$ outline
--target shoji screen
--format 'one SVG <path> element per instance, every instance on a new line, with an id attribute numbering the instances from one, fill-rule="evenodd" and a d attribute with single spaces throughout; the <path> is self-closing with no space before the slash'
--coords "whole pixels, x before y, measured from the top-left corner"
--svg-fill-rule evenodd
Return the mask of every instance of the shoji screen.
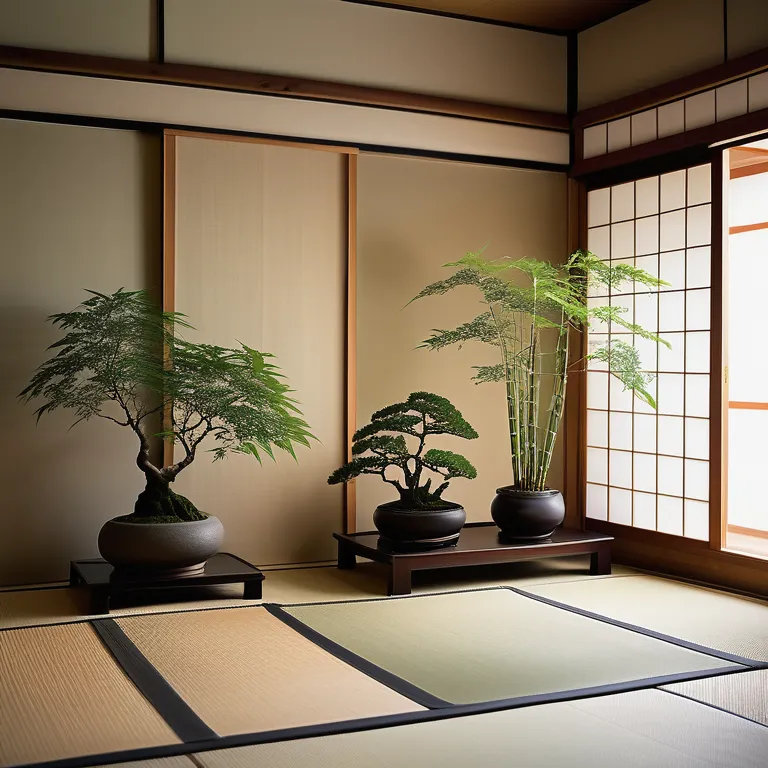
<path id="1" fill-rule="evenodd" d="M 177 490 L 191 498 L 203 510 L 220 517 L 226 530 L 226 549 L 260 564 L 318 560 L 333 556 L 332 532 L 342 528 L 342 488 L 326 484 L 327 477 L 345 458 L 345 346 L 347 229 L 346 224 L 346 156 L 335 152 L 213 138 L 176 137 L 176 184 L 175 305 L 196 328 L 187 338 L 231 347 L 238 341 L 275 355 L 317 440 L 310 449 L 297 447 L 298 464 L 287 453 L 277 452 L 275 464 L 266 458 L 262 467 L 251 457 L 236 454 L 214 464 L 205 452 L 179 478 Z"/>
<path id="2" fill-rule="evenodd" d="M 630 335 L 617 324 L 595 328 L 589 335 L 590 346 L 616 338 L 634 342 L 639 351 L 645 370 L 654 376 L 650 389 L 658 404 L 657 412 L 623 389 L 622 384 L 598 364 L 591 364 L 587 376 L 587 517 L 694 539 L 709 539 L 709 445 L 711 190 L 709 164 L 589 192 L 588 203 L 589 249 L 604 260 L 635 264 L 671 284 L 651 293 L 628 285 L 588 299 L 593 305 L 614 305 L 625 309 L 625 318 L 659 334 L 672 345 L 670 349 Z"/>

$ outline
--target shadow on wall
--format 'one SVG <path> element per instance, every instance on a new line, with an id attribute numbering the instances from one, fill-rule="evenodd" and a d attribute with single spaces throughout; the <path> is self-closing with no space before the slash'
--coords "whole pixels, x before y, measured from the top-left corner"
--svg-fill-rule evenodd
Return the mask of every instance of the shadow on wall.
<path id="1" fill-rule="evenodd" d="M 65 579 L 68 572 L 68 559 L 97 557 L 97 534 L 103 522 L 116 515 L 131 512 L 134 500 L 143 487 L 143 476 L 134 463 L 137 448 L 135 436 L 128 430 L 101 419 L 82 422 L 70 430 L 75 417 L 72 412 L 60 411 L 48 414 L 36 425 L 33 404 L 24 405 L 16 398 L 46 355 L 46 348 L 55 337 L 45 315 L 20 306 L 0 307 L 0 356 L 4 362 L 4 372 L 0 380 L 0 508 L 4 534 L 0 539 L 0 584 L 17 584 L 35 581 Z"/>

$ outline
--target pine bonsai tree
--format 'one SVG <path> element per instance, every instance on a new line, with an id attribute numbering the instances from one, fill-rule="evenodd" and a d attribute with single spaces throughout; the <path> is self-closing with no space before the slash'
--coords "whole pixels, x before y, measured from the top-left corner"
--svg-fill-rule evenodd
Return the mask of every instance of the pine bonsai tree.
<path id="1" fill-rule="evenodd" d="M 180 313 L 161 312 L 144 292 L 119 290 L 111 296 L 91 291 L 91 296 L 73 311 L 52 315 L 49 320 L 67 333 L 49 348 L 59 351 L 39 367 L 20 397 L 24 403 L 40 397 L 45 400 L 36 410 L 38 420 L 46 413 L 62 408 L 73 409 L 78 422 L 97 416 L 132 430 L 140 441 L 136 464 L 146 477 L 146 487 L 136 501 L 133 514 L 124 518 L 134 522 L 177 522 L 205 518 L 192 502 L 171 490 L 170 485 L 194 460 L 201 443 L 210 438 L 215 461 L 231 452 L 251 454 L 261 462 L 262 452 L 274 459 L 274 447 L 294 455 L 294 443 L 308 446 L 311 435 L 277 367 L 266 360 L 272 356 L 241 344 L 239 350 L 188 342 L 180 337 L 177 330 L 191 327 Z M 152 436 L 180 443 L 184 453 L 180 460 L 166 468 L 152 461 Z M 148 425 L 164 414 L 165 430 L 154 434 Z"/>
<path id="2" fill-rule="evenodd" d="M 461 477 L 472 479 L 477 475 L 476 469 L 465 457 L 447 450 L 430 449 L 424 452 L 426 440 L 429 435 L 451 435 L 466 439 L 476 439 L 479 435 L 447 399 L 427 392 L 413 392 L 405 402 L 393 404 L 374 413 L 369 424 L 358 430 L 353 437 L 352 460 L 334 472 L 328 479 L 329 485 L 347 482 L 363 474 L 380 475 L 384 481 L 394 486 L 399 493 L 401 508 L 407 510 L 436 509 L 451 506 L 441 498 L 451 479 Z M 432 479 L 423 479 L 424 469 L 443 477 L 444 481 L 435 490 L 431 490 Z M 402 474 L 403 482 L 386 474 L 389 468 L 399 469 Z M 406 436 L 412 438 L 416 446 L 414 451 L 409 450 Z"/>

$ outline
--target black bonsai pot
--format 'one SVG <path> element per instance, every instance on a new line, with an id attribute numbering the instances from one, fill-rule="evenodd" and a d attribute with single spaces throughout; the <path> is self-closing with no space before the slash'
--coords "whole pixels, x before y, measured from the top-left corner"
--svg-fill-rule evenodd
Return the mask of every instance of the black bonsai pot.
<path id="1" fill-rule="evenodd" d="M 565 515 L 565 507 L 562 495 L 559 490 L 549 489 L 538 491 L 523 491 L 510 486 L 497 488 L 497 494 L 491 505 L 491 514 L 494 521 L 501 530 L 501 537 L 506 540 L 517 541 L 541 540 L 549 538 L 557 527 L 563 522 Z"/>
<path id="2" fill-rule="evenodd" d="M 374 513 L 373 520 L 375 526 L 387 543 L 398 549 L 431 549 L 455 544 L 466 521 L 466 512 L 460 505 L 447 502 L 441 508 L 421 510 L 413 510 L 403 509 L 401 502 L 390 502 L 377 507 Z"/>
<path id="3" fill-rule="evenodd" d="M 153 578 L 189 575 L 202 572 L 208 559 L 218 552 L 223 542 L 224 530 L 218 517 L 210 515 L 201 520 L 166 523 L 136 523 L 117 517 L 106 522 L 99 533 L 98 546 L 101 556 L 121 573 Z"/>

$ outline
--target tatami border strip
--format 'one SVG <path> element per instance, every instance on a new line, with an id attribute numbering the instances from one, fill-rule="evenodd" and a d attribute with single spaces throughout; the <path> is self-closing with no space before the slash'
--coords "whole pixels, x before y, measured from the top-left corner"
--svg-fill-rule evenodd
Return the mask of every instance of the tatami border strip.
<path id="1" fill-rule="evenodd" d="M 109 619 L 91 623 L 94 629 L 121 668 L 167 724 L 184 743 L 191 743 L 219 738 L 217 734 L 195 713 L 168 682 L 140 651 L 114 620 Z"/>
<path id="2" fill-rule="evenodd" d="M 639 626 L 624 622 L 574 606 L 563 603 L 510 586 L 501 587 L 522 596 L 527 597 L 547 605 L 640 634 L 710 656 L 742 665 L 754 669 L 761 669 L 768 668 L 768 663 L 719 650 L 688 641 Z"/>
<path id="3" fill-rule="evenodd" d="M 437 697 L 358 655 L 313 629 L 275 604 L 267 603 L 262 606 L 273 616 L 317 646 L 366 675 L 402 695 L 423 706 L 433 709 L 452 707 L 452 703 Z"/>
<path id="4" fill-rule="evenodd" d="M 178 703 L 201 724 L 207 735 L 198 730 L 182 733 L 169 723 L 185 742 L 180 744 L 82 756 L 27 765 L 36 768 L 77 768 L 191 754 L 198 752 L 363 731 L 509 710 L 523 707 L 617 694 L 717 676 L 742 673 L 757 666 L 753 660 L 735 661 L 738 665 L 623 682 L 614 684 L 470 704 L 454 705 L 441 700 L 363 659 L 308 627 L 283 610 L 285 606 L 263 604 L 231 607 L 266 608 L 270 613 L 333 655 L 412 700 L 425 696 L 433 701 L 424 705 L 432 708 L 422 711 L 222 737 L 217 737 L 178 696 L 174 690 L 131 642 L 113 619 L 84 620 L 93 626 L 134 682 L 167 721 L 165 705 L 159 704 L 154 694 L 145 692 L 146 683 L 138 681 L 129 671 L 134 665 L 149 675 L 150 685 L 160 682 L 164 694 L 172 693 L 171 711 Z M 497 586 L 484 588 L 405 596 L 391 599 L 408 599 L 506 589 L 545 603 L 669 642 L 714 656 L 718 654 L 730 662 L 742 658 L 710 649 L 619 622 L 510 587 Z M 293 604 L 293 607 L 362 602 L 378 602 L 383 598 L 366 598 L 354 600 Z M 128 660 L 118 657 L 118 653 L 128 654 Z M 722 714 L 740 716 L 723 709 Z M 228 610 L 218 607 L 201 610 Z M 193 610 L 174 613 L 197 612 Z M 120 617 L 130 619 L 138 616 Z"/>
<path id="5" fill-rule="evenodd" d="M 760 661 L 701 645 L 639 626 L 631 624 L 560 602 L 508 585 L 494 586 L 463 590 L 455 590 L 442 592 L 413 594 L 383 598 L 365 598 L 346 600 L 281 604 L 281 608 L 296 608 L 342 604 L 346 604 L 413 599 L 497 590 L 506 590 L 527 598 L 598 621 L 609 624 L 700 653 L 755 669 L 768 668 L 768 661 Z"/>
<path id="6" fill-rule="evenodd" d="M 83 768 L 190 754 L 209 751 L 358 732 L 451 719 L 471 715 L 479 715 L 550 703 L 554 703 L 653 688 L 659 685 L 727 674 L 744 672 L 734 666 L 691 673 L 683 673 L 662 678 L 648 678 L 621 685 L 622 691 L 612 690 L 617 686 L 606 686 L 471 704 L 453 706 L 392 715 L 228 736 L 200 742 L 145 748 L 77 757 L 31 764 L 26 764 L 23 768 Z"/>

